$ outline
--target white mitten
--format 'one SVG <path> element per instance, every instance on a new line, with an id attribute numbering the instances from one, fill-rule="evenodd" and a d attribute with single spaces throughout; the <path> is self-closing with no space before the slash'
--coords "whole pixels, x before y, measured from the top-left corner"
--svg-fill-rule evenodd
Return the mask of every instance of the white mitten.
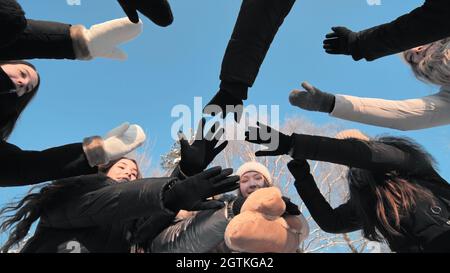
<path id="1" fill-rule="evenodd" d="M 109 163 L 122 157 L 134 150 L 141 145 L 142 145 L 146 138 L 146 136 L 143 130 L 140 126 L 135 124 L 131 125 L 129 123 L 125 123 L 108 132 L 104 138 L 98 137 L 94 137 L 86 138 L 83 143 L 83 148 L 88 161 L 91 166 L 97 166 Z"/>
<path id="2" fill-rule="evenodd" d="M 138 36 L 142 31 L 143 25 L 141 20 L 136 24 L 132 23 L 127 17 L 123 18 L 117 19 L 94 25 L 91 28 L 87 29 L 81 26 L 77 26 L 71 27 L 71 35 L 76 56 L 77 59 L 82 59 L 86 60 L 98 57 L 100 57 L 123 60 L 127 59 L 127 54 L 116 46 L 131 40 Z"/>
<path id="3" fill-rule="evenodd" d="M 104 139 L 104 148 L 108 161 L 113 161 L 120 158 L 134 150 L 141 145 L 142 145 L 146 138 L 146 136 L 143 130 L 140 126 L 135 124 L 131 125 L 129 123 L 125 123 L 120 126 L 114 129 L 107 134 Z"/>

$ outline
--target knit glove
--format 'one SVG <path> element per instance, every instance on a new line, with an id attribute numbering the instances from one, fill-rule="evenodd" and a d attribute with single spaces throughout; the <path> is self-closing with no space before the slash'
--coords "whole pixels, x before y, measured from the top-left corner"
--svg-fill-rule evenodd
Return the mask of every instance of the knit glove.
<path id="1" fill-rule="evenodd" d="M 302 82 L 302 87 L 306 90 L 304 91 L 294 90 L 290 93 L 289 98 L 291 105 L 297 106 L 305 110 L 312 111 L 317 111 L 326 113 L 330 113 L 333 111 L 335 102 L 335 96 L 332 94 L 324 92 L 320 90 L 306 82 Z"/>

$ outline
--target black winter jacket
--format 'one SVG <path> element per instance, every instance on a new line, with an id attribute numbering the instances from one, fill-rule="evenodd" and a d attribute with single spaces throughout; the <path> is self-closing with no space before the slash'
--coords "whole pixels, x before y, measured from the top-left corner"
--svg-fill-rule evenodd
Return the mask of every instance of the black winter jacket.
<path id="1" fill-rule="evenodd" d="M 70 34 L 70 29 L 71 25 L 62 23 L 26 19 L 24 12 L 19 4 L 14 0 L 0 0 L 0 60 L 14 60 L 40 58 L 51 59 L 75 59 L 75 55 Z"/>
<path id="2" fill-rule="evenodd" d="M 426 0 L 424 4 L 407 14 L 402 16 L 391 22 L 374 27 L 357 33 L 357 40 L 350 46 L 353 58 L 357 60 L 364 58 L 369 61 L 389 55 L 394 54 L 419 46 L 450 37 L 450 1 L 446 0 Z"/>
<path id="3" fill-rule="evenodd" d="M 28 253 L 47 252 L 130 252 L 132 245 L 150 240 L 170 224 L 174 217 L 174 213 L 164 208 L 162 199 L 165 186 L 174 178 L 157 178 L 141 179 L 129 182 L 118 183 L 110 179 L 104 174 L 93 175 L 70 178 L 63 183 L 72 185 L 58 193 L 55 199 L 50 203 L 46 204 L 41 213 L 41 218 L 34 236 L 28 241 L 22 252 Z M 140 237 L 138 241 L 134 235 L 136 230 L 141 228 L 140 218 L 148 218 L 152 225 L 146 225 L 145 237 Z M 161 219 L 169 219 L 167 223 L 160 221 L 150 221 L 154 218 Z"/>
<path id="4" fill-rule="evenodd" d="M 343 140 L 324 137 L 304 135 L 295 135 L 295 144 L 293 158 L 300 160 L 309 159 L 330 162 L 344 165 L 354 168 L 364 169 L 376 173 L 383 173 L 394 172 L 406 181 L 413 181 L 432 192 L 437 197 L 436 204 L 433 205 L 426 201 L 420 201 L 416 206 L 414 213 L 407 217 L 403 217 L 400 224 L 404 232 L 405 237 L 395 236 L 387 237 L 385 236 L 392 250 L 398 252 L 450 252 L 450 185 L 429 167 L 428 162 L 423 162 L 406 151 L 380 141 L 373 141 L 365 142 L 351 139 Z M 362 229 L 362 221 L 354 206 L 361 206 L 350 199 L 347 203 L 333 209 L 321 194 L 309 170 L 309 165 L 305 162 L 302 168 L 303 177 L 297 179 L 295 186 L 300 196 L 314 219 L 324 231 L 332 233 L 344 233 Z M 430 181 L 424 180 L 423 177 L 429 177 Z"/>
<path id="5" fill-rule="evenodd" d="M 82 147 L 82 143 L 76 143 L 48 149 L 43 151 L 24 151 L 14 145 L 0 140 L 0 187 L 11 186 L 19 186 L 28 185 L 85 174 L 91 174 L 97 172 L 97 167 L 90 167 Z"/>

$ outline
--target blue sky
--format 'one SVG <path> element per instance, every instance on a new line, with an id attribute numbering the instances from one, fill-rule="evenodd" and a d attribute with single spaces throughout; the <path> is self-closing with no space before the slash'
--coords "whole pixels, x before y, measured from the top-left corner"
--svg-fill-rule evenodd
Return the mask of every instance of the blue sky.
<path id="1" fill-rule="evenodd" d="M 39 94 L 24 113 L 10 141 L 24 149 L 40 150 L 54 146 L 81 141 L 86 136 L 103 134 L 125 121 L 139 124 L 145 129 L 152 144 L 152 157 L 154 162 L 159 162 L 159 156 L 167 151 L 173 142 L 170 136 L 170 129 L 175 120 L 170 114 L 173 106 L 180 104 L 193 105 L 193 96 L 202 96 L 205 104 L 217 91 L 221 61 L 241 3 L 239 0 L 170 0 L 176 21 L 169 28 L 159 28 L 143 17 L 144 31 L 139 38 L 121 47 L 129 54 L 129 59 L 124 62 L 102 59 L 91 61 L 44 60 L 32 61 L 38 68 L 43 79 Z M 311 0 L 298 0 L 275 39 L 253 87 L 249 93 L 247 104 L 280 105 L 280 115 L 282 119 L 295 115 L 302 115 L 316 123 L 322 124 L 331 122 L 360 129 L 372 135 L 388 133 L 412 137 L 427 148 L 436 158 L 444 178 L 450 180 L 450 126 L 411 132 L 402 132 L 342 121 L 320 113 L 307 112 L 291 106 L 288 101 L 288 93 L 306 79 L 326 92 L 393 99 L 400 99 L 424 96 L 437 91 L 437 87 L 426 85 L 415 79 L 406 65 L 395 55 L 372 62 L 354 62 L 350 57 L 325 54 L 322 48 L 323 37 L 334 25 L 344 25 L 356 31 L 389 21 L 424 3 L 417 0 L 404 1 L 382 0 L 380 6 L 369 6 L 366 0 L 325 1 Z M 112 0 L 81 0 L 80 6 L 69 6 L 66 0 L 21 0 L 28 18 L 57 21 L 88 26 L 124 16 L 118 4 Z M 25 188 L 3 188 L 0 200 L 2 204 L 25 191 Z"/>

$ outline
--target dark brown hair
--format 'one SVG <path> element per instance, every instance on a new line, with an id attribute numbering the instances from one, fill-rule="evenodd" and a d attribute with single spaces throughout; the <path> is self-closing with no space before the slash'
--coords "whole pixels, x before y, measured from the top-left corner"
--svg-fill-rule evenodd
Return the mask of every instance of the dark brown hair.
<path id="1" fill-rule="evenodd" d="M 412 140 L 405 138 L 384 137 L 377 140 L 386 144 L 392 145 L 408 153 L 418 161 L 424 163 L 422 169 L 415 169 L 408 172 L 396 170 L 388 172 L 378 172 L 355 168 L 351 168 L 348 173 L 348 177 L 350 193 L 350 201 L 362 220 L 362 226 L 364 237 L 370 240 L 377 241 L 382 241 L 387 238 L 397 236 L 402 237 L 406 235 L 400 223 L 404 217 L 409 217 L 414 211 L 418 202 L 427 202 L 434 205 L 436 197 L 427 186 L 427 184 L 445 188 L 450 191 L 450 185 L 442 178 L 437 173 L 434 159 L 417 144 Z"/>
<path id="2" fill-rule="evenodd" d="M 17 102 L 7 107 L 12 107 L 5 111 L 1 111 L 9 113 L 5 116 L 0 116 L 0 134 L 1 140 L 6 141 L 9 137 L 14 129 L 15 126 L 20 116 L 23 111 L 35 96 L 39 88 L 41 80 L 38 73 L 38 82 L 36 86 L 30 91 L 21 96 L 16 100 Z M 1 61 L 0 65 L 9 64 L 21 64 L 26 65 L 30 67 L 37 72 L 35 66 L 28 62 L 24 61 Z"/>

